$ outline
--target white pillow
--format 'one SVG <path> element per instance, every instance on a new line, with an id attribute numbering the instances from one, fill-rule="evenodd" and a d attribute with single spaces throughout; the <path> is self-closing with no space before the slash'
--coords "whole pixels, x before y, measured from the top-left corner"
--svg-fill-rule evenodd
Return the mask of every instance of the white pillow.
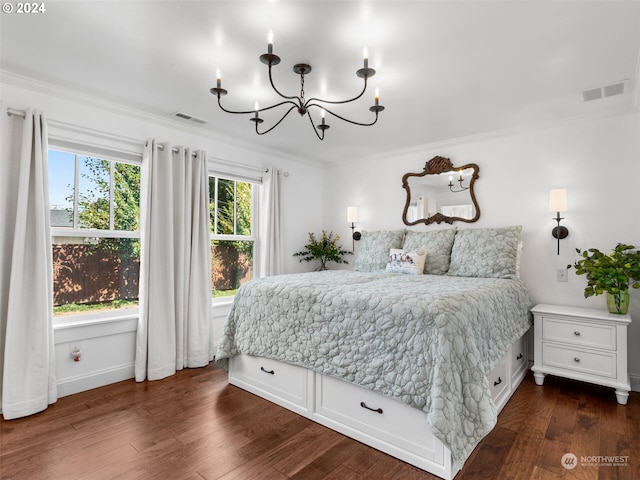
<path id="1" fill-rule="evenodd" d="M 386 272 L 422 275 L 427 254 L 425 250 L 410 251 L 410 252 L 400 249 L 390 249 L 389 260 L 386 267 Z"/>

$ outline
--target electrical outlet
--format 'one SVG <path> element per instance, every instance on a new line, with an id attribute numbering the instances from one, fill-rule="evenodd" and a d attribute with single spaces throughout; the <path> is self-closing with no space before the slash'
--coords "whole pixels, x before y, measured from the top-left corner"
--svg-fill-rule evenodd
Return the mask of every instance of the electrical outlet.
<path id="1" fill-rule="evenodd" d="M 81 357 L 82 352 L 82 348 L 80 343 L 70 343 L 69 345 L 69 349 L 70 357 L 72 358 L 74 362 L 79 362 Z"/>
<path id="2" fill-rule="evenodd" d="M 560 282 L 567 282 L 568 280 L 567 269 L 558 269 L 557 272 L 557 281 Z"/>

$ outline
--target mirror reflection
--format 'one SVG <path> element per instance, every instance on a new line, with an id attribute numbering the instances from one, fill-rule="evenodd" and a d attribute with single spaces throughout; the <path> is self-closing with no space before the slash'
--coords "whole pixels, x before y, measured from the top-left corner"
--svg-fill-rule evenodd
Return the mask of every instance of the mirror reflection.
<path id="1" fill-rule="evenodd" d="M 403 213 L 403 222 L 407 225 L 438 223 L 444 222 L 450 224 L 456 221 L 472 223 L 480 218 L 480 210 L 475 197 L 474 186 L 475 182 L 478 178 L 479 167 L 475 164 L 469 164 L 457 167 L 452 165 L 450 159 L 441 156 L 437 156 L 426 162 L 423 172 L 417 173 L 408 173 L 403 176 L 403 186 L 407 193 L 407 197 Z"/>

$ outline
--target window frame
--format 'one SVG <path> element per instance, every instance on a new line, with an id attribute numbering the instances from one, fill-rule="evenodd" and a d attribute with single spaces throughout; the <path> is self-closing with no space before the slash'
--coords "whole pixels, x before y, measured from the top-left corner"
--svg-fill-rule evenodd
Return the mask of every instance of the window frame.
<path id="1" fill-rule="evenodd" d="M 114 187 L 114 166 L 116 162 L 136 166 L 142 169 L 142 157 L 138 160 L 130 158 L 132 156 L 123 154 L 121 158 L 117 153 L 94 152 L 81 146 L 58 145 L 54 142 L 50 142 L 47 153 L 52 150 L 73 155 L 75 160 L 74 173 L 74 180 L 73 227 L 51 227 L 51 237 L 78 237 L 101 238 L 141 238 L 139 224 L 137 230 L 113 230 L 115 216 Z M 78 187 L 80 179 L 80 157 L 89 157 L 110 162 L 109 181 L 109 221 L 110 229 L 82 228 L 78 226 L 79 211 L 78 206 L 80 192 Z M 142 185 L 138 186 L 142 190 Z"/>
<path id="2" fill-rule="evenodd" d="M 72 227 L 50 227 L 50 237 L 52 246 L 56 244 L 52 241 L 57 237 L 71 237 L 89 239 L 93 238 L 136 239 L 141 240 L 140 221 L 137 230 L 117 230 L 113 229 L 115 218 L 114 178 L 115 164 L 119 163 L 136 166 L 142 169 L 143 160 L 142 153 L 112 150 L 107 147 L 92 147 L 86 144 L 73 142 L 54 138 L 50 138 L 47 150 L 48 157 L 50 151 L 60 152 L 74 156 L 74 191 Z M 82 228 L 78 227 L 79 207 L 78 209 L 80 191 L 79 187 L 80 175 L 79 163 L 82 157 L 86 157 L 109 161 L 109 229 Z M 117 321 L 137 317 L 139 313 L 139 306 L 118 308 L 99 311 L 82 312 L 69 315 L 53 315 L 54 328 L 63 328 L 70 326 Z M 142 202 L 143 190 L 142 179 L 139 185 L 140 209 Z M 50 187 L 49 178 L 46 184 Z"/>
<path id="3" fill-rule="evenodd" d="M 245 178 L 231 178 L 231 175 L 224 175 L 215 173 L 210 171 L 207 178 L 215 178 L 217 186 L 217 180 L 221 178 L 225 180 L 234 181 L 234 231 L 237 219 L 236 212 L 236 182 L 250 183 L 251 187 L 251 235 L 225 234 L 210 233 L 211 240 L 230 241 L 254 241 L 254 250 L 257 240 L 257 203 L 256 199 L 259 193 L 259 183 L 250 180 Z M 216 212 L 217 210 L 218 192 L 216 187 L 215 198 Z M 215 221 L 217 225 L 217 215 L 215 215 Z M 217 230 L 214 224 L 214 232 Z M 254 251 L 254 259 L 256 252 Z"/>
<path id="4" fill-rule="evenodd" d="M 259 216 L 258 212 L 259 204 L 258 199 L 260 192 L 261 180 L 251 178 L 244 176 L 218 172 L 209 168 L 208 173 L 208 179 L 216 178 L 216 188 L 218 179 L 230 180 L 230 181 L 247 183 L 251 185 L 251 235 L 239 235 L 210 233 L 210 242 L 215 241 L 251 241 L 253 246 L 252 251 L 252 278 L 256 278 L 257 268 L 259 260 L 259 250 L 258 246 L 259 242 Z M 216 298 L 212 298 L 212 303 L 217 304 L 231 302 L 235 295 L 229 295 Z M 236 186 L 234 182 L 234 231 L 236 219 L 235 213 L 236 205 L 236 194 L 235 192 Z M 217 202 L 218 196 L 217 188 L 215 194 L 215 211 L 217 211 L 218 206 Z M 217 224 L 217 215 L 215 215 L 215 221 Z M 216 229 L 214 225 L 214 233 Z"/>

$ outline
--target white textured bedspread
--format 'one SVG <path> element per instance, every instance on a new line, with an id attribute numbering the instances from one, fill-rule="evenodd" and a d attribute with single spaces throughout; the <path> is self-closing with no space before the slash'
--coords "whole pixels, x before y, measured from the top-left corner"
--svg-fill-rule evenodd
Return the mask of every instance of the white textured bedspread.
<path id="1" fill-rule="evenodd" d="M 451 450 L 454 465 L 460 468 L 477 443 L 494 427 L 497 415 L 486 377 L 513 342 L 530 328 L 530 298 L 521 280 L 359 272 L 342 270 L 283 275 L 250 281 L 239 289 L 227 320 L 216 357 L 217 364 L 227 370 L 229 357 L 240 354 L 266 357 L 306 367 L 387 395 L 426 412 L 431 431 Z"/>

